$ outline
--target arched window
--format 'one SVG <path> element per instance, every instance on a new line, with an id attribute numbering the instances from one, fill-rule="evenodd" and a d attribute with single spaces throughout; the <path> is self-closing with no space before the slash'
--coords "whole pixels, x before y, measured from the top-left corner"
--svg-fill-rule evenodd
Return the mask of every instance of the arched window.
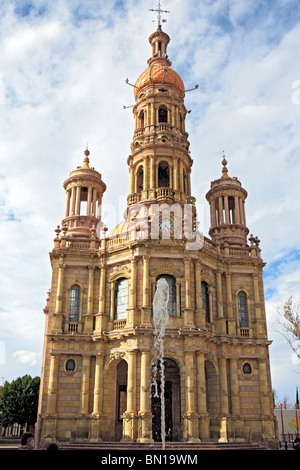
<path id="1" fill-rule="evenodd" d="M 143 171 L 143 166 L 140 166 L 137 171 L 137 192 L 141 192 L 143 189 L 143 180 L 144 176 Z"/>
<path id="2" fill-rule="evenodd" d="M 176 282 L 175 278 L 171 275 L 167 275 L 163 274 L 164 275 L 159 275 L 156 280 L 156 281 L 161 278 L 163 278 L 167 281 L 169 288 L 169 292 L 168 311 L 169 315 L 174 316 L 178 315 L 177 314 L 176 293 Z"/>
<path id="3" fill-rule="evenodd" d="M 141 110 L 140 114 L 139 115 L 139 126 L 140 128 L 144 128 L 145 118 L 144 110 Z"/>
<path id="4" fill-rule="evenodd" d="M 167 123 L 168 121 L 168 112 L 166 106 L 163 105 L 159 107 L 159 123 Z"/>
<path id="5" fill-rule="evenodd" d="M 81 290 L 79 285 L 73 285 L 70 290 L 69 301 L 69 310 L 68 321 L 71 322 L 77 322 L 79 321 L 80 313 L 80 298 Z"/>
<path id="6" fill-rule="evenodd" d="M 121 278 L 116 281 L 115 292 L 115 312 L 114 316 L 115 320 L 124 319 L 127 317 L 128 297 L 128 279 L 125 278 Z"/>
<path id="7" fill-rule="evenodd" d="M 169 187 L 170 178 L 169 175 L 169 166 L 167 162 L 163 161 L 159 163 L 158 172 L 158 187 Z"/>
<path id="8" fill-rule="evenodd" d="M 209 301 L 209 297 L 208 284 L 204 281 L 202 281 L 201 284 L 202 303 L 202 307 L 205 312 L 205 321 L 209 323 L 210 321 L 210 314 Z"/>
<path id="9" fill-rule="evenodd" d="M 248 310 L 247 301 L 247 296 L 245 292 L 242 291 L 238 293 L 238 305 L 239 319 L 239 323 L 241 328 L 248 328 L 249 326 Z"/>
<path id="10" fill-rule="evenodd" d="M 186 194 L 187 190 L 187 177 L 185 169 L 183 169 L 183 190 Z"/>

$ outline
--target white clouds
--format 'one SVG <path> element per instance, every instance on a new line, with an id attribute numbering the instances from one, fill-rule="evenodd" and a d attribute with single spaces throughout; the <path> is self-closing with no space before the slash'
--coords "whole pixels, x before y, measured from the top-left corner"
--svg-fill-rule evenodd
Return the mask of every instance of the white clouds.
<path id="1" fill-rule="evenodd" d="M 13 355 L 13 356 L 20 364 L 33 366 L 37 364 L 40 359 L 40 354 L 35 352 L 23 350 L 17 350 Z"/>
<path id="2" fill-rule="evenodd" d="M 125 199 L 128 192 L 128 170 L 126 162 L 133 133 L 132 109 L 123 111 L 122 106 L 134 103 L 132 88 L 124 83 L 126 76 L 133 83 L 146 66 L 151 53 L 148 38 L 155 28 L 149 8 L 155 8 L 155 3 L 143 0 L 138 5 L 132 0 L 111 2 L 85 0 L 59 1 L 33 0 L 29 2 L 2 2 L 0 9 L 0 102 L 5 102 L 0 108 L 0 219 L 1 273 L 0 291 L 2 302 L 0 316 L 6 323 L 1 332 L 5 338 L 7 364 L 3 374 L 11 378 L 27 372 L 26 367 L 19 369 L 12 356 L 15 351 L 39 350 L 42 343 L 46 292 L 50 285 L 50 266 L 48 251 L 52 249 L 53 230 L 63 217 L 65 200 L 62 184 L 71 170 L 81 163 L 85 146 L 89 142 L 91 164 L 99 170 L 107 187 L 104 197 L 105 207 L 114 206 L 119 214 L 119 196 Z M 186 123 L 193 158 L 192 191 L 198 203 L 203 203 L 211 181 L 221 174 L 222 150 L 227 153 L 229 173 L 238 177 L 249 194 L 246 203 L 247 218 L 250 230 L 261 238 L 262 256 L 268 263 L 299 248 L 300 220 L 298 216 L 300 165 L 300 106 L 292 102 L 293 83 L 300 78 L 298 65 L 300 52 L 300 17 L 296 1 L 254 2 L 232 0 L 200 1 L 166 0 L 162 8 L 172 11 L 164 28 L 170 36 L 169 57 L 188 89 L 199 82 L 199 90 L 186 94 L 186 108 L 191 110 Z M 288 257 L 285 265 L 281 262 L 265 280 L 270 293 L 267 306 L 268 310 L 290 292 L 299 291 L 300 283 L 297 261 Z M 6 93 L 1 100 L 1 82 Z M 107 217 L 105 223 L 115 223 Z M 206 221 L 208 206 L 205 201 Z"/>

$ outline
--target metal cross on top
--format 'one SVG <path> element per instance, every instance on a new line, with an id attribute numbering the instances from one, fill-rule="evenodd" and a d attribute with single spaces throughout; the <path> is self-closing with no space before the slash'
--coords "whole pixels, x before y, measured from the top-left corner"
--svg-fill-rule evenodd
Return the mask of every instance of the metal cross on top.
<path id="1" fill-rule="evenodd" d="M 165 23 L 167 21 L 166 19 L 162 19 L 162 13 L 168 13 L 171 11 L 163 10 L 161 8 L 160 0 L 158 2 L 157 9 L 149 9 L 149 11 L 157 12 L 157 15 L 158 27 L 161 28 L 161 23 Z M 153 21 L 155 21 L 154 19 Z"/>

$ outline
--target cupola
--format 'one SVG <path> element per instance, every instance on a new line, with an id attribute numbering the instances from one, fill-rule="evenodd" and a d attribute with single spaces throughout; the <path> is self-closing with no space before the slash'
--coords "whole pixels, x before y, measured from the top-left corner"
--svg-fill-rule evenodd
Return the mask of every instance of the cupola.
<path id="1" fill-rule="evenodd" d="M 205 195 L 210 205 L 210 227 L 209 234 L 213 240 L 221 245 L 227 244 L 232 245 L 243 246 L 247 246 L 247 236 L 249 231 L 246 225 L 245 208 L 245 200 L 247 196 L 247 192 L 242 186 L 239 180 L 235 177 L 228 176 L 227 161 L 224 155 L 222 163 L 222 177 L 211 182 L 211 190 Z"/>
<path id="2" fill-rule="evenodd" d="M 90 238 L 92 227 L 96 228 L 101 221 L 101 210 L 102 196 L 106 189 L 106 185 L 102 180 L 101 174 L 92 167 L 89 166 L 89 157 L 90 153 L 87 148 L 84 152 L 84 157 L 83 164 L 71 172 L 69 178 L 65 181 L 63 185 L 66 192 L 66 198 L 65 217 L 62 221 L 62 226 L 67 226 L 68 228 L 65 236 L 69 237 Z"/>

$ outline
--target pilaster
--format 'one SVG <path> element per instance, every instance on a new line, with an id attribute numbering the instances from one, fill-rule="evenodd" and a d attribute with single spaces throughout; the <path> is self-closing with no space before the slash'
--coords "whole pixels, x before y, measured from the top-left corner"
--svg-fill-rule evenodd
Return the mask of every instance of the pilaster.
<path id="1" fill-rule="evenodd" d="M 128 365 L 127 386 L 127 407 L 126 411 L 123 416 L 123 440 L 130 441 L 135 441 L 137 437 L 137 421 L 136 398 L 136 357 L 137 351 L 133 350 L 126 353 Z"/>
<path id="2" fill-rule="evenodd" d="M 147 350 L 141 352 L 141 373 L 140 396 L 140 409 L 138 413 L 139 425 L 139 433 L 138 442 L 153 442 L 152 435 L 152 414 L 151 410 L 150 383 L 150 352 Z"/>

